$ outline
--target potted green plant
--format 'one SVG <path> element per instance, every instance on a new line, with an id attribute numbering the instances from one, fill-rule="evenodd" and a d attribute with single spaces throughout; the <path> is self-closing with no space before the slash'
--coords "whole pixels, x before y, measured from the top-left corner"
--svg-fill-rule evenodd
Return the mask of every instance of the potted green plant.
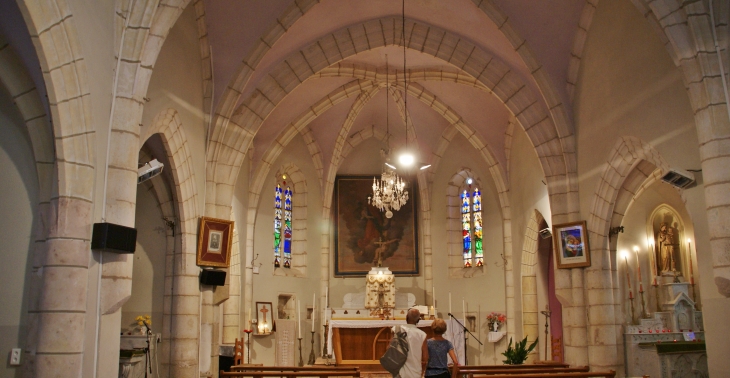
<path id="1" fill-rule="evenodd" d="M 514 347 L 512 345 L 512 338 L 510 338 L 507 350 L 501 354 L 507 359 L 503 361 L 504 364 L 513 365 L 520 365 L 524 363 L 527 358 L 528 354 L 537 346 L 538 340 L 537 338 L 530 346 L 526 348 L 527 338 L 526 336 L 522 341 L 516 343 Z"/>

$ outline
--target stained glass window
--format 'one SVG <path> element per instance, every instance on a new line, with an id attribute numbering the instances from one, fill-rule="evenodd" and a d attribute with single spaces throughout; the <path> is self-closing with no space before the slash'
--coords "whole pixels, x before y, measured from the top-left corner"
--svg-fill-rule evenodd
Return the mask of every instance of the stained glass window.
<path id="1" fill-rule="evenodd" d="M 274 265 L 276 267 L 281 267 L 281 247 L 282 207 L 282 188 L 278 183 L 275 189 L 274 216 L 274 258 L 275 256 Z"/>
<path id="2" fill-rule="evenodd" d="M 292 234 L 292 190 L 288 186 L 285 191 L 284 216 L 284 246 L 283 250 L 284 254 L 284 268 L 291 268 L 291 256 Z"/>
<path id="3" fill-rule="evenodd" d="M 463 267 L 468 268 L 473 266 L 480 267 L 484 265 L 483 238 L 482 203 L 480 189 L 474 189 L 470 194 L 471 184 L 468 190 L 463 190 L 461 194 L 462 236 L 463 240 Z"/>
<path id="4" fill-rule="evenodd" d="M 476 262 L 476 266 L 479 267 L 483 266 L 483 234 L 482 225 L 481 202 L 481 194 L 479 189 L 475 189 L 473 193 L 473 206 L 474 232 L 474 242 L 475 246 L 474 250 Z"/>
<path id="5" fill-rule="evenodd" d="M 464 190 L 461 195 L 461 199 L 462 203 L 461 207 L 462 221 L 463 249 L 463 253 L 464 267 L 471 267 L 472 254 L 471 247 L 471 215 L 470 196 L 467 190 Z"/>

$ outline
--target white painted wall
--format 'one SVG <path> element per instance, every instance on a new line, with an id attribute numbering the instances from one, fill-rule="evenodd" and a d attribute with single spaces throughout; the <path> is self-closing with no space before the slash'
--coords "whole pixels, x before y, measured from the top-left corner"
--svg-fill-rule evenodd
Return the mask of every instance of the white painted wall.
<path id="1" fill-rule="evenodd" d="M 0 308 L 0 356 L 7 360 L 11 348 L 18 347 L 24 348 L 27 336 L 27 316 L 28 302 L 26 282 L 30 279 L 31 255 L 34 245 L 33 224 L 38 221 L 37 210 L 39 190 L 36 169 L 30 140 L 22 117 L 4 87 L 0 86 L 0 259 L 0 297 L 2 301 Z M 0 378 L 20 376 L 21 367 L 12 367 L 3 362 L 0 366 Z"/>

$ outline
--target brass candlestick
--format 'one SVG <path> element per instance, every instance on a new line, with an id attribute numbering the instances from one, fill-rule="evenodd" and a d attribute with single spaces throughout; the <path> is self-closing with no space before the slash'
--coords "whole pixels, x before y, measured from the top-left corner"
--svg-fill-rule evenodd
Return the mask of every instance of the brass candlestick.
<path id="1" fill-rule="evenodd" d="M 311 348 L 308 363 L 308 365 L 314 365 L 315 361 L 314 344 L 314 340 L 315 332 L 313 331 L 311 331 L 312 336 L 311 341 Z"/>
<path id="2" fill-rule="evenodd" d="M 324 337 L 323 347 L 322 356 L 326 360 L 325 363 L 329 365 L 329 360 L 330 356 L 328 352 L 328 323 L 323 325 L 324 329 L 323 333 Z"/>
<path id="3" fill-rule="evenodd" d="M 299 352 L 300 356 L 298 364 L 298 366 L 302 367 L 304 366 L 302 354 L 302 338 L 300 337 L 298 338 Z"/>
<path id="4" fill-rule="evenodd" d="M 646 311 L 645 307 L 644 292 L 643 287 L 640 287 L 640 291 L 639 291 L 641 299 L 641 306 L 642 310 L 641 314 L 641 318 L 647 319 L 649 317 Z"/>

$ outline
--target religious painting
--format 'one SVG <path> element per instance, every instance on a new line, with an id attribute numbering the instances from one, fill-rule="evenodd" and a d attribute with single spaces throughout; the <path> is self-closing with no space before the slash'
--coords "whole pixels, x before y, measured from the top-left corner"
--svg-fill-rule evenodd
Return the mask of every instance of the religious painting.
<path id="1" fill-rule="evenodd" d="M 274 317 L 273 306 L 271 302 L 255 302 L 256 313 L 257 325 L 255 329 L 257 334 L 265 335 L 275 331 L 275 324 Z"/>
<path id="2" fill-rule="evenodd" d="M 378 265 L 389 268 L 396 275 L 419 275 L 417 218 L 416 214 L 418 193 L 414 180 L 408 182 L 407 187 L 409 198 L 405 205 L 393 212 L 392 218 L 387 218 L 384 212 L 369 204 L 368 198 L 372 195 L 373 176 L 337 176 L 335 182 L 334 200 L 335 214 L 335 276 L 365 276 L 371 268 Z"/>
<path id="3" fill-rule="evenodd" d="M 570 223 L 555 225 L 553 227 L 553 236 L 555 248 L 555 254 L 558 268 L 566 268 L 587 267 L 591 265 L 590 252 L 588 240 L 586 221 L 579 221 Z"/>
<path id="4" fill-rule="evenodd" d="M 198 241 L 197 265 L 201 266 L 220 267 L 229 267 L 230 253 L 234 222 L 215 218 L 201 217 L 200 222 Z"/>

